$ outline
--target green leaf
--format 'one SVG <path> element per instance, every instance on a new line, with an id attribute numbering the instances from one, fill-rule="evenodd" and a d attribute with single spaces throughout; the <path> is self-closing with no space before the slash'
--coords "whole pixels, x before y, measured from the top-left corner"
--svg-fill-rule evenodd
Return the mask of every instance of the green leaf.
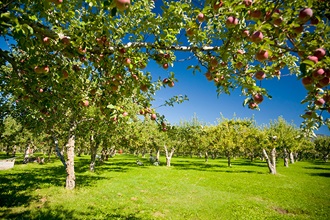
<path id="1" fill-rule="evenodd" d="M 300 70 L 302 73 L 304 77 L 307 73 L 306 70 L 306 63 L 301 63 L 300 66 Z"/>

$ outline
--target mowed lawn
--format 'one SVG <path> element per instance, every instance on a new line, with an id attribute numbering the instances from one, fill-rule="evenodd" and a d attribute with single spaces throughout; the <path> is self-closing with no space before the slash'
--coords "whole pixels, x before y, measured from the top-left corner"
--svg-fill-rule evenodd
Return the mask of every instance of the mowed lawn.
<path id="1" fill-rule="evenodd" d="M 265 162 L 260 161 L 250 162 L 244 159 L 233 160 L 231 168 L 227 167 L 227 163 L 225 159 L 210 160 L 205 163 L 203 158 L 189 158 L 175 157 L 172 161 L 172 167 L 164 166 L 165 158 L 161 157 L 162 166 L 154 166 L 148 163 L 148 159 L 139 158 L 145 166 L 136 166 L 136 157 L 129 155 L 118 155 L 102 164 L 97 164 L 95 173 L 89 172 L 89 156 L 77 157 L 75 161 L 76 179 L 76 190 L 70 191 L 64 188 L 66 174 L 62 164 L 55 158 L 43 165 L 32 163 L 24 165 L 19 160 L 13 169 L 0 172 L 0 219 L 170 219 L 203 219 L 207 220 L 222 219 L 330 219 L 330 165 L 321 161 L 307 162 L 299 162 L 291 164 L 289 168 L 284 168 L 282 160 L 277 161 L 278 175 L 269 175 Z"/>

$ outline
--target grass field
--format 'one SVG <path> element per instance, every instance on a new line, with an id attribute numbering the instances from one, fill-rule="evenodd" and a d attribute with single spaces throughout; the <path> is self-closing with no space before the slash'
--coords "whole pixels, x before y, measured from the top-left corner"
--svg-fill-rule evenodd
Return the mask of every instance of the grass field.
<path id="1" fill-rule="evenodd" d="M 117 155 L 115 158 L 111 158 L 103 164 L 98 164 L 94 173 L 89 172 L 89 156 L 76 157 L 75 166 L 77 188 L 71 192 L 64 188 L 66 174 L 62 164 L 54 158 L 52 162 L 41 165 L 34 163 L 23 165 L 19 160 L 13 169 L 0 172 L 0 219 L 175 219 L 203 219 L 207 220 L 222 219 L 330 219 L 330 165 L 322 162 L 297 162 L 288 168 L 284 168 L 281 160 L 277 166 L 278 175 L 269 175 L 265 162 L 257 161 L 252 163 L 247 160 L 239 159 L 232 161 L 232 168 L 227 168 L 227 161 L 223 159 L 210 160 L 206 164 L 203 159 L 195 158 L 173 158 L 172 167 L 149 165 L 147 159 L 139 159 L 144 162 L 145 166 L 137 166 L 135 162 L 137 158 L 129 155 Z"/>

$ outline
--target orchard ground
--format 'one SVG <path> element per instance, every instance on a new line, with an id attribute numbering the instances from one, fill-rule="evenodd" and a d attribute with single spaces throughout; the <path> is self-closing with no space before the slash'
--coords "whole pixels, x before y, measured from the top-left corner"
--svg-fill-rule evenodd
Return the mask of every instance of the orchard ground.
<path id="1" fill-rule="evenodd" d="M 161 166 L 152 166 L 147 159 L 124 154 L 115 156 L 102 164 L 97 164 L 95 174 L 89 171 L 90 156 L 76 157 L 75 166 L 77 186 L 75 190 L 66 190 L 64 186 L 66 175 L 63 165 L 57 158 L 51 158 L 51 162 L 41 165 L 36 163 L 22 164 L 21 160 L 17 161 L 13 169 L 0 171 L 0 219 L 7 219 L 319 219 L 330 219 L 330 165 L 320 161 L 301 161 L 291 164 L 289 168 L 284 167 L 280 157 L 277 166 L 278 175 L 269 175 L 266 163 L 258 160 L 254 162 L 241 158 L 232 161 L 232 168 L 227 167 L 227 162 L 226 158 L 211 160 L 205 163 L 204 158 L 174 157 L 170 167 L 165 167 L 165 158 L 161 155 Z M 138 158 L 145 166 L 139 166 L 135 163 Z"/>

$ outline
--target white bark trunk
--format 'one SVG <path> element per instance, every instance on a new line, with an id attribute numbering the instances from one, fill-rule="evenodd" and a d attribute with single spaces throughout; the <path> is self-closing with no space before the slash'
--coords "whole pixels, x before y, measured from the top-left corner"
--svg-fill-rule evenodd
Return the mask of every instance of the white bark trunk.
<path id="1" fill-rule="evenodd" d="M 294 159 L 294 155 L 293 152 L 290 152 L 289 156 L 290 158 L 290 163 L 293 164 L 295 163 Z"/>
<path id="2" fill-rule="evenodd" d="M 66 188 L 69 189 L 74 189 L 75 187 L 75 180 L 74 161 L 74 154 L 75 140 L 75 136 L 74 132 L 75 130 L 75 126 L 72 126 L 70 130 L 69 135 L 68 141 L 66 146 L 67 150 L 66 173 L 67 172 L 66 184 Z"/>
<path id="3" fill-rule="evenodd" d="M 264 158 L 265 158 L 270 172 L 272 174 L 276 174 L 276 151 L 274 147 L 273 150 L 271 152 L 271 157 L 272 157 L 270 160 L 267 153 L 265 149 L 262 150 Z"/>
<path id="4" fill-rule="evenodd" d="M 55 135 L 53 133 L 53 138 L 55 146 L 55 150 L 57 154 L 57 155 L 60 159 L 66 170 L 66 164 L 63 154 L 61 154 L 58 144 L 58 141 Z"/>
<path id="5" fill-rule="evenodd" d="M 289 167 L 289 166 L 288 163 L 289 165 L 288 161 L 289 159 L 288 158 L 288 154 L 286 148 L 284 148 L 283 152 L 284 150 L 284 165 L 285 167 Z"/>
<path id="6" fill-rule="evenodd" d="M 165 152 L 166 158 L 166 166 L 170 167 L 171 165 L 171 159 L 175 150 L 176 149 L 172 148 L 170 153 L 168 153 L 168 150 L 166 146 L 164 145 Z"/>
<path id="7" fill-rule="evenodd" d="M 29 158 L 30 148 L 30 143 L 28 143 L 26 149 L 25 150 L 23 163 L 26 164 L 29 162 Z"/>

